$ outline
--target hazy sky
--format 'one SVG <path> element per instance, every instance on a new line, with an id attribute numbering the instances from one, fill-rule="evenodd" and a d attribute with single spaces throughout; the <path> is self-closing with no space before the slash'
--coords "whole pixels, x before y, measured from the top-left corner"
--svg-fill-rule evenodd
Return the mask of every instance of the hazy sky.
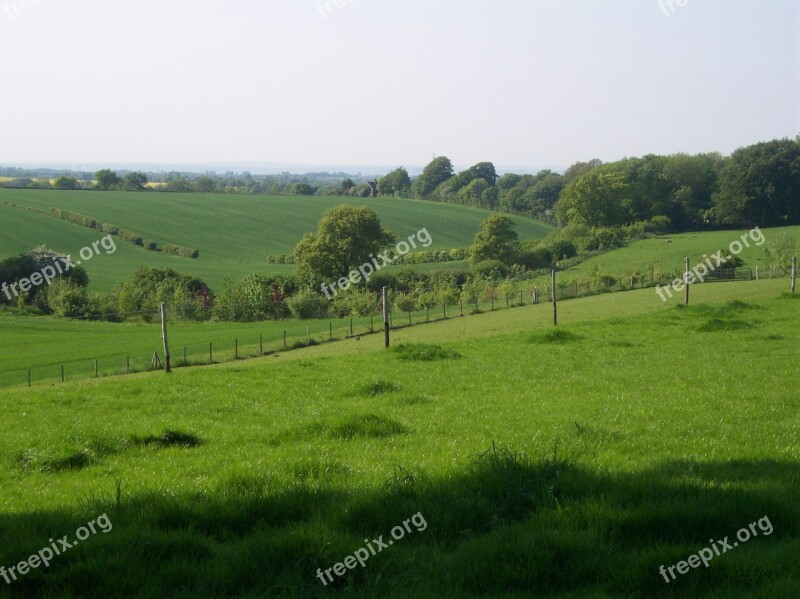
<path id="1" fill-rule="evenodd" d="M 800 134 L 800 9 L 798 0 L 671 0 L 573 0 L 336 0 L 341 7 L 313 0 L 28 0 L 0 0 L 0 163 L 290 163 L 336 165 L 425 165 L 435 153 L 447 155 L 461 168 L 486 159 L 500 166 L 559 167 L 596 157 L 607 161 L 630 155 L 717 150 L 727 154 L 743 144 Z"/>

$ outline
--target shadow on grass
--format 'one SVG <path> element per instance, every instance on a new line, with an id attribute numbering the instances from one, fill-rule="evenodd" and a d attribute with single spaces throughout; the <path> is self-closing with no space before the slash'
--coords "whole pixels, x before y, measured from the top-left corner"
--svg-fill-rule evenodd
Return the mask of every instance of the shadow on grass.
<path id="1" fill-rule="evenodd" d="M 94 536 L 54 560 L 47 570 L 36 569 L 11 585 L 0 585 L 0 592 L 29 597 L 253 597 L 272 596 L 307 597 L 344 595 L 358 597 L 791 597 L 800 586 L 796 557 L 800 542 L 800 507 L 796 501 L 800 469 L 796 462 L 668 462 L 645 472 L 614 474 L 597 472 L 555 455 L 537 460 L 494 448 L 448 479 L 432 480 L 397 466 L 383 487 L 353 488 L 342 482 L 350 470 L 339 462 L 304 463 L 289 470 L 298 476 L 293 482 L 254 474 L 224 481 L 214 493 L 192 497 L 165 493 L 92 499 L 84 504 L 80 513 L 46 512 L 0 515 L 0 564 L 11 566 L 47 545 L 48 538 L 59 538 L 104 512 L 115 526 L 111 532 Z M 775 534 L 760 536 L 667 584 L 658 572 L 659 565 L 671 566 L 710 545 L 710 539 L 734 538 L 738 530 L 766 516 L 771 520 Z M 374 539 L 391 540 L 391 530 L 417 514 L 427 525 L 414 527 L 402 538 L 325 587 L 316 576 L 317 568 L 330 568 Z"/>

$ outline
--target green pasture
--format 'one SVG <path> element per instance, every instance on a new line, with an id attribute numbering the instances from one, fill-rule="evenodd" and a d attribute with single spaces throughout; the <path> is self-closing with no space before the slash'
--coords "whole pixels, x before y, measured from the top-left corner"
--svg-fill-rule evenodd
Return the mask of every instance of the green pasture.
<path id="1" fill-rule="evenodd" d="M 216 366 L 3 390 L 0 401 L 6 424 L 0 437 L 0 565 L 12 566 L 93 518 L 106 513 L 113 526 L 11 584 L 0 583 L 0 596 L 53 597 L 603 597 L 797 597 L 800 591 L 797 557 L 800 547 L 800 397 L 797 380 L 800 304 L 785 291 L 785 280 L 697 285 L 690 308 L 659 301 L 651 290 L 602 295 L 561 303 L 558 329 L 546 304 L 447 320 L 394 332 L 395 349 L 384 351 L 380 334 Z M 660 565 L 670 566 L 765 516 L 774 528 L 668 583 L 658 574 Z M 381 535 L 388 541 L 391 529 L 418 513 L 426 523 L 326 587 L 316 577 Z"/>

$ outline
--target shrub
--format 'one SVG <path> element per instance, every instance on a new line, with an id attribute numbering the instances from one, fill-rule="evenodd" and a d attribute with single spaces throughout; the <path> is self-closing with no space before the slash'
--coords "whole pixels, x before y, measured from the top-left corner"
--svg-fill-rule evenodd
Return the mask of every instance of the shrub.
<path id="1" fill-rule="evenodd" d="M 533 270 L 551 267 L 553 260 L 553 255 L 550 249 L 546 247 L 539 247 L 534 249 L 523 249 L 520 253 L 517 262 L 528 269 Z"/>
<path id="2" fill-rule="evenodd" d="M 100 231 L 108 234 L 115 235 L 119 235 L 119 228 L 111 224 L 107 223 L 101 223 L 99 227 Z"/>
<path id="3" fill-rule="evenodd" d="M 164 253 L 193 259 L 199 258 L 199 250 L 197 249 L 186 248 L 172 244 L 166 244 L 163 249 Z"/>
<path id="4" fill-rule="evenodd" d="M 487 260 L 475 264 L 471 267 L 473 271 L 483 276 L 490 277 L 494 279 L 504 278 L 508 276 L 510 270 L 508 266 L 498 260 Z"/>
<path id="5" fill-rule="evenodd" d="M 139 236 L 134 233 L 124 229 L 120 229 L 118 235 L 123 239 L 138 246 L 143 246 L 143 237 Z"/>
<path id="6" fill-rule="evenodd" d="M 291 297 L 286 302 L 287 306 L 293 316 L 302 319 L 309 319 L 322 317 L 325 315 L 327 307 L 327 301 L 321 296 L 313 292 L 308 291 L 298 293 Z"/>
<path id="7" fill-rule="evenodd" d="M 147 250 L 156 251 L 157 249 L 157 242 L 153 240 L 144 240 L 144 246 Z"/>

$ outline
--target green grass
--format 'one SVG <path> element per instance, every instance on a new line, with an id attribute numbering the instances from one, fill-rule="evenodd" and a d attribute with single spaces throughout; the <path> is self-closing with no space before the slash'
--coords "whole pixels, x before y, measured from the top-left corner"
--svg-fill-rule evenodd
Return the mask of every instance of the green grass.
<path id="1" fill-rule="evenodd" d="M 93 518 L 107 512 L 114 530 L 94 536 L 0 592 L 31 597 L 260 597 L 265 596 L 448 597 L 797 597 L 800 587 L 796 559 L 800 546 L 800 458 L 797 451 L 800 399 L 795 381 L 800 338 L 800 302 L 783 294 L 783 281 L 698 286 L 688 309 L 661 303 L 651 290 L 593 297 L 562 303 L 558 335 L 550 334 L 548 305 L 500 311 L 395 331 L 394 343 L 404 349 L 384 352 L 380 335 L 232 364 L 34 388 L 4 390 L 0 398 L 5 424 L 0 440 L 0 485 L 3 489 L 0 563 L 8 567 Z M 667 585 L 657 571 L 660 565 L 671 565 L 766 515 L 774 527 L 772 536 L 760 535 Z M 426 522 L 326 589 L 315 575 L 336 563 L 418 513 Z M 716 322 L 747 322 L 750 326 L 700 328 Z"/>
<path id="2" fill-rule="evenodd" d="M 172 269 L 199 277 L 216 289 L 226 275 L 238 278 L 259 270 L 265 273 L 291 273 L 293 266 L 266 264 L 267 255 L 290 254 L 305 232 L 314 231 L 323 212 L 334 205 L 346 202 L 373 207 L 380 215 L 382 224 L 403 239 L 426 227 L 433 240 L 432 249 L 444 249 L 471 245 L 482 221 L 493 213 L 478 209 L 423 201 L 390 198 L 364 199 L 329 197 L 308 197 L 69 191 L 0 189 L 0 220 L 3 224 L 3 233 L 0 237 L 0 258 L 22 253 L 39 244 L 73 255 L 102 236 L 99 232 L 27 210 L 31 207 L 48 211 L 55 206 L 108 222 L 159 242 L 159 247 L 171 243 L 200 250 L 200 260 L 192 260 L 144 250 L 119 240 L 117 253 L 107 256 L 103 254 L 84 264 L 95 289 L 104 290 L 130 278 L 138 265 Z M 521 239 L 540 239 L 553 229 L 549 225 L 522 217 L 513 217 Z M 435 264 L 425 269 L 443 268 Z"/>
<path id="3" fill-rule="evenodd" d="M 678 271 L 683 272 L 686 257 L 690 258 L 692 266 L 700 263 L 706 256 L 710 256 L 722 249 L 728 249 L 731 243 L 738 240 L 748 230 L 732 230 L 696 233 L 687 233 L 655 237 L 635 242 L 629 246 L 596 256 L 564 271 L 564 275 L 583 274 L 598 264 L 602 273 L 621 277 L 628 269 L 639 268 L 644 274 L 649 264 L 660 263 L 663 272 Z M 754 268 L 759 265 L 762 276 L 767 276 L 765 271 L 768 262 L 764 258 L 763 250 L 778 234 L 785 234 L 800 242 L 800 226 L 762 229 L 766 242 L 758 246 L 749 238 L 750 248 L 746 247 L 738 256 L 744 261 L 744 266 Z"/>

